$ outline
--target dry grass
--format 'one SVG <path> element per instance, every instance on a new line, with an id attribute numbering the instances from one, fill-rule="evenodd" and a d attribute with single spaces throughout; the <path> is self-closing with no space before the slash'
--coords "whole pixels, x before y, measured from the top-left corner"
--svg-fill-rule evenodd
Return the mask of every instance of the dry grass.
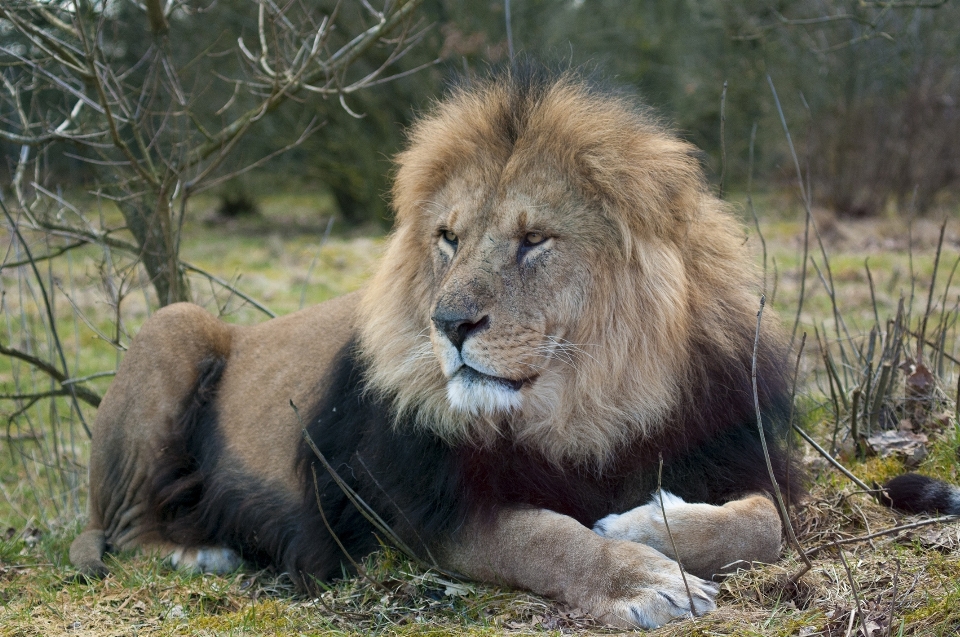
<path id="1" fill-rule="evenodd" d="M 532 633 L 612 633 L 581 612 L 532 595 L 455 581 L 419 569 L 390 550 L 369 559 L 367 571 L 377 586 L 359 578 L 339 581 L 316 600 L 296 596 L 283 576 L 246 570 L 226 577 L 185 575 L 148 556 L 120 555 L 111 562 L 112 575 L 99 582 L 79 581 L 67 563 L 66 550 L 80 524 L 75 511 L 85 500 L 82 480 L 70 499 L 50 491 L 44 479 L 53 469 L 40 465 L 46 414 L 34 408 L 30 415 L 41 440 L 29 440 L 30 429 L 16 420 L 0 450 L 0 564 L 0 635 L 96 635 L 387 634 L 410 635 Z M 956 525 L 935 524 L 822 550 L 813 557 L 813 568 L 794 583 L 790 578 L 801 568 L 797 555 L 789 549 L 779 563 L 741 572 L 724 580 L 716 613 L 661 628 L 652 635 L 954 635 L 960 630 L 960 531 Z M 264 201 L 265 219 L 239 221 L 229 228 L 204 226 L 199 212 L 187 234 L 183 256 L 282 313 L 359 287 L 382 246 L 382 239 L 334 234 L 321 248 L 323 203 L 308 199 Z M 933 266 L 939 224 L 922 219 L 908 228 L 901 221 L 846 222 L 826 217 L 818 218 L 831 261 L 839 308 L 852 335 L 847 347 L 862 347 L 875 318 L 863 261 L 869 256 L 880 320 L 894 314 L 901 294 L 923 305 Z M 810 499 L 791 515 L 805 550 L 915 521 L 886 510 L 805 448 L 814 483 Z M 960 441 L 952 403 L 957 380 L 956 366 L 945 360 L 937 412 L 923 427 L 932 442 L 919 470 L 956 482 Z M 798 297 L 798 241 L 803 225 L 788 215 L 763 225 L 771 259 L 776 258 L 778 273 L 774 305 L 789 325 Z M 802 360 L 807 427 L 825 445 L 837 423 L 847 432 L 850 414 L 833 412 L 820 353 L 809 341 Z M 71 303 L 59 297 L 66 350 L 77 355 L 77 370 L 87 374 L 113 368 L 119 356 L 84 324 L 73 320 Z M 71 272 L 54 272 L 77 291 L 72 300 L 96 325 L 109 326 L 110 318 L 94 268 L 96 255 L 77 254 Z M 821 330 L 839 361 L 832 305 L 815 273 L 809 273 L 800 331 Z M 208 308 L 237 323 L 261 320 L 262 315 L 230 292 L 195 277 L 194 293 Z M 858 458 L 852 445 L 837 444 L 839 457 L 867 484 L 904 471 L 902 458 Z M 959 251 L 957 220 L 947 226 L 937 298 L 947 298 L 950 312 L 960 298 L 960 281 L 956 277 L 947 291 L 943 283 Z M 6 333 L 31 320 L 28 302 L 8 294 L 5 301 Z M 123 307 L 127 339 L 150 311 L 145 299 L 132 295 Z M 89 448 L 79 435 L 60 452 L 80 476 Z M 0 384 L 8 386 L 27 371 L 5 360 L 0 363 Z M 21 275 L 2 271 L 4 290 L 15 290 Z M 957 358 L 955 332 L 944 348 Z M 847 392 L 859 381 L 851 365 Z M 773 291 L 773 267 L 768 268 L 768 295 Z M 109 378 L 90 382 L 102 392 Z"/>

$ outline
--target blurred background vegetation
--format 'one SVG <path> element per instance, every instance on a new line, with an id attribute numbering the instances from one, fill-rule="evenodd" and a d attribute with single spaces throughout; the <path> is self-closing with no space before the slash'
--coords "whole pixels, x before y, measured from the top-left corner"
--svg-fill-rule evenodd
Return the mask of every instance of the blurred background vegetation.
<path id="1" fill-rule="evenodd" d="M 939 0 L 875 2 L 853 0 L 745 1 L 704 0 L 625 2 L 614 0 L 515 0 L 510 20 L 516 52 L 554 63 L 594 66 L 613 83 L 637 90 L 645 101 L 701 149 L 714 180 L 721 174 L 720 110 L 723 87 L 727 82 L 725 139 L 727 188 L 743 189 L 748 178 L 750 134 L 755 124 L 754 182 L 763 189 L 793 182 L 794 174 L 768 81 L 769 74 L 779 93 L 816 201 L 844 215 L 884 215 L 889 205 L 924 211 L 956 193 L 960 176 L 960 37 L 960 5 Z M 427 28 L 421 40 L 394 66 L 393 72 L 408 71 L 437 60 L 425 69 L 344 97 L 345 109 L 336 95 L 301 94 L 267 113 L 256 129 L 242 138 L 222 168 L 226 172 L 293 142 L 315 116 L 323 125 L 305 141 L 256 170 L 258 188 L 322 188 L 334 197 L 342 219 L 350 224 L 387 223 L 390 162 L 413 115 L 441 94 L 450 78 L 480 72 L 507 61 L 508 52 L 503 1 L 425 0 L 417 9 L 417 28 Z M 168 34 L 184 89 L 197 104 L 195 117 L 213 126 L 238 86 L 231 79 L 243 61 L 235 46 L 239 36 L 255 41 L 258 28 L 257 3 L 246 0 L 220 0 L 214 3 L 184 2 L 171 15 Z M 117 0 L 99 15 L 106 62 L 117 68 L 134 68 L 152 44 L 143 11 L 136 3 Z M 48 187 L 95 187 L 105 172 L 80 158 L 67 141 L 44 148 L 42 180 Z M 21 69 L 10 55 L 27 43 L 8 21 L 0 20 L 0 39 L 6 48 L 4 76 L 14 84 Z M 0 140 L 2 183 L 10 183 L 20 152 L 20 144 Z M 346 33 L 356 32 L 366 13 L 360 3 L 342 3 L 340 20 Z M 355 63 L 355 74 L 375 69 L 391 52 L 381 44 Z M 27 108 L 43 110 L 44 99 L 65 110 L 62 92 L 35 92 Z M 15 131 L 20 125 L 8 99 L 0 104 L 0 127 Z M 220 187 L 223 198 L 253 195 L 235 180 Z M 329 14 L 335 2 L 308 3 Z M 252 103 L 255 98 L 241 92 L 236 101 Z M 98 3 L 80 2 L 95 13 Z"/>

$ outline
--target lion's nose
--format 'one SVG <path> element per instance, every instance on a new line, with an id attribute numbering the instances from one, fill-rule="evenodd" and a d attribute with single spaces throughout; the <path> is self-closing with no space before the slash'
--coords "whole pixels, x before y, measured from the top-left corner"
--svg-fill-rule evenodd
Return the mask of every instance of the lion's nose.
<path id="1" fill-rule="evenodd" d="M 489 316 L 484 316 L 475 321 L 459 316 L 448 314 L 442 311 L 438 310 L 432 318 L 433 323 L 440 332 L 444 334 L 453 345 L 459 351 L 467 337 L 485 329 L 489 324 Z"/>

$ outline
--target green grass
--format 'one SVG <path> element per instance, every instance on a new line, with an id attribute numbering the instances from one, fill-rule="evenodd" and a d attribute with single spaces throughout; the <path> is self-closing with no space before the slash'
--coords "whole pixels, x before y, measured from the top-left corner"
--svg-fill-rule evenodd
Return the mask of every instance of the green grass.
<path id="1" fill-rule="evenodd" d="M 388 551 L 367 564 L 379 588 L 357 579 L 342 580 L 317 600 L 298 597 L 282 577 L 248 570 L 224 577 L 190 575 L 174 571 L 153 556 L 121 555 L 111 559 L 111 576 L 91 583 L 77 578 L 66 555 L 85 506 L 85 466 L 90 447 L 66 399 L 40 402 L 9 427 L 0 449 L 0 635 L 239 635 L 304 634 L 491 635 L 506 632 L 607 631 L 573 610 L 530 595 L 479 585 L 453 588 Z M 197 200 L 185 227 L 182 258 L 225 280 L 281 315 L 362 287 L 385 244 L 380 230 L 348 231 L 335 225 L 331 236 L 322 243 L 331 203 L 322 196 L 307 194 L 264 196 L 261 216 L 213 225 L 206 222 L 216 202 L 212 199 Z M 725 582 L 716 614 L 660 628 L 656 635 L 795 635 L 806 629 L 842 635 L 854 601 L 836 553 L 823 552 L 799 592 L 783 585 L 783 577 L 799 566 L 790 550 L 782 563 L 734 576 Z M 848 222 L 819 219 L 829 256 L 840 311 L 854 339 L 861 339 L 874 320 L 864 260 L 869 258 L 881 321 L 894 313 L 899 299 L 913 294 L 915 316 L 922 311 L 933 266 L 937 223 L 925 219 L 913 224 L 914 249 L 906 241 L 906 226 L 894 220 Z M 927 548 L 919 537 L 887 538 L 845 549 L 864 599 L 878 618 L 889 601 L 893 563 L 901 562 L 900 590 L 893 634 L 918 635 L 954 634 L 960 622 L 960 547 L 941 552 Z M 101 252 L 87 247 L 41 268 L 46 282 L 54 281 L 57 327 L 73 377 L 115 370 L 125 346 L 154 306 L 136 284 L 121 303 L 120 348 L 114 347 L 116 310 L 108 304 Z M 798 530 L 806 548 L 842 534 L 849 536 L 895 525 L 903 520 L 859 494 L 844 477 L 814 462 L 816 479 L 810 504 L 798 514 Z M 835 422 L 812 329 L 837 342 L 832 305 L 814 269 L 809 269 L 799 331 L 810 334 L 801 365 L 807 429 L 828 442 Z M 792 326 L 800 288 L 798 272 L 803 224 L 790 209 L 774 213 L 778 198 L 767 197 L 762 226 L 768 249 L 767 292 L 787 329 Z M 0 276 L 5 294 L 0 339 L 49 357 L 49 331 L 39 304 L 29 296 L 39 291 L 29 272 L 4 270 Z M 250 324 L 266 317 L 229 290 L 198 275 L 190 275 L 194 299 L 229 322 Z M 959 432 L 949 426 L 931 433 L 930 453 L 918 469 L 957 482 Z M 0 393 L 49 388 L 49 382 L 22 363 L 1 358 Z M 881 481 L 906 469 L 898 458 L 856 460 L 849 452 L 843 459 L 865 482 Z M 940 268 L 937 302 L 956 256 L 957 221 L 953 220 Z M 944 391 L 951 400 L 957 379 L 955 366 L 946 362 Z M 107 376 L 86 383 L 102 396 L 111 381 Z M 945 295 L 951 308 L 960 296 L 959 276 Z M 755 229 L 747 229 L 748 245 L 760 253 Z M 4 423 L 14 407 L 0 401 L 0 415 Z M 86 322 L 78 318 L 65 295 L 69 293 Z M 820 250 L 812 243 L 809 249 L 822 268 Z M 92 422 L 96 410 L 84 406 L 85 417 Z M 956 358 L 956 342 L 947 344 Z"/>

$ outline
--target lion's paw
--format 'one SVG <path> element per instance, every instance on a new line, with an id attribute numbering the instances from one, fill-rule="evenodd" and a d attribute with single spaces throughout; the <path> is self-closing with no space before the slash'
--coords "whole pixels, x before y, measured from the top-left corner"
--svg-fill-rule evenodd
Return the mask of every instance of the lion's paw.
<path id="1" fill-rule="evenodd" d="M 683 499 L 663 490 L 661 503 L 660 494 L 656 492 L 650 502 L 621 514 L 611 514 L 601 519 L 594 524 L 593 531 L 603 537 L 645 543 L 650 539 L 650 535 L 653 530 L 664 524 L 663 511 L 667 512 L 669 518 L 670 512 L 686 504 Z"/>
<path id="2" fill-rule="evenodd" d="M 675 619 L 688 618 L 694 615 L 699 616 L 716 609 L 715 598 L 718 592 L 718 585 L 686 573 L 687 583 L 689 587 L 689 595 L 679 574 L 672 581 L 656 587 L 644 587 L 635 589 L 628 597 L 603 602 L 593 611 L 597 618 L 609 624 L 627 628 L 636 627 L 647 629 L 657 628 Z M 694 606 L 691 612 L 691 597 Z"/>
<path id="3" fill-rule="evenodd" d="M 611 602 L 598 618 L 606 623 L 623 627 L 656 628 L 676 619 L 702 615 L 716 608 L 715 600 L 718 590 L 716 585 L 688 574 L 687 579 L 690 586 L 690 596 L 681 583 L 680 589 L 658 590 L 647 588 L 637 590 L 632 597 Z M 691 612 L 690 597 L 693 597 L 693 612 Z"/>
<path id="4" fill-rule="evenodd" d="M 596 579 L 592 579 L 593 591 L 585 591 L 589 601 L 582 605 L 600 620 L 619 627 L 652 629 L 676 619 L 702 615 L 716 608 L 715 599 L 719 589 L 717 584 L 682 571 L 678 563 L 647 545 L 613 540 L 606 546 L 606 558 L 600 561 Z"/>
<path id="5" fill-rule="evenodd" d="M 193 548 L 177 547 L 168 557 L 172 566 L 177 569 L 202 573 L 224 574 L 237 570 L 243 563 L 242 557 L 233 550 L 225 547 L 197 547 Z"/>

